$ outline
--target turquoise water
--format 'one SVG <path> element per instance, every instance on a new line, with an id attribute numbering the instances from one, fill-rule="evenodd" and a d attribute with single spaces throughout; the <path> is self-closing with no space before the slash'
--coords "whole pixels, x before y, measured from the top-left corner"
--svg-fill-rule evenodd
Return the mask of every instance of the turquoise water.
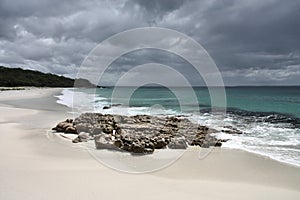
<path id="1" fill-rule="evenodd" d="M 227 102 L 227 106 L 229 110 L 232 108 L 255 112 L 269 112 L 287 114 L 292 115 L 296 117 L 300 117 L 300 87 L 227 87 L 226 90 Z M 130 107 L 149 107 L 158 104 L 167 109 L 172 109 L 177 111 L 181 111 L 178 99 L 172 91 L 176 90 L 178 91 L 185 90 L 185 88 L 173 88 L 169 89 L 161 87 L 152 88 L 148 87 L 143 87 L 137 89 L 131 97 L 130 102 Z M 210 96 L 207 88 L 194 88 L 195 92 L 197 96 L 200 109 L 206 109 L 210 108 Z M 97 90 L 98 95 L 106 98 L 109 102 L 113 89 L 113 88 L 102 88 Z M 193 111 L 193 105 L 188 105 L 188 101 L 184 106 L 190 107 L 190 110 Z M 129 90 L 129 88 L 124 87 L 123 90 Z M 219 88 L 212 88 L 212 90 L 216 90 Z"/>
<path id="2" fill-rule="evenodd" d="M 275 112 L 289 114 L 293 115 L 300 118 L 300 87 L 244 87 L 242 88 L 228 88 L 226 89 L 228 100 L 228 107 L 232 107 L 241 109 L 249 111 L 271 112 Z"/>

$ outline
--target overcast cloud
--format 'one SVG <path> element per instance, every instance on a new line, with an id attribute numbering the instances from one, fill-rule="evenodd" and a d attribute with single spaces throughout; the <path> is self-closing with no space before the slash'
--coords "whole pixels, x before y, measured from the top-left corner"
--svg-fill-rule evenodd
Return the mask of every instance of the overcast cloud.
<path id="1" fill-rule="evenodd" d="M 76 0 L 0 0 L 0 64 L 9 67 L 19 67 L 54 73 L 74 77 L 83 60 L 96 45 L 116 33 L 133 28 L 152 26 L 170 28 L 181 32 L 193 38 L 203 46 L 215 61 L 222 74 L 226 85 L 300 85 L 300 1 L 288 0 L 284 1 L 278 0 L 161 0 Z M 156 62 L 172 66 L 184 65 L 184 61 L 176 56 L 163 53 L 147 51 L 142 51 L 126 55 L 121 58 L 112 66 L 111 73 L 123 72 L 135 65 L 144 64 L 148 62 Z M 187 76 L 193 77 L 192 70 L 186 70 Z M 139 62 L 136 61 L 135 57 L 139 55 Z"/>

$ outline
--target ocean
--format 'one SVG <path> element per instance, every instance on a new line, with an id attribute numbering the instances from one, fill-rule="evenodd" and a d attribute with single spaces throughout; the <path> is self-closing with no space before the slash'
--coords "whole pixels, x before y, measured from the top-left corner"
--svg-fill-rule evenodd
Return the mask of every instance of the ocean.
<path id="1" fill-rule="evenodd" d="M 217 137 L 223 139 L 230 139 L 221 146 L 227 148 L 239 149 L 266 156 L 279 161 L 293 165 L 300 166 L 300 87 L 292 86 L 280 87 L 271 86 L 273 87 L 226 87 L 226 108 L 218 106 L 215 112 L 211 112 L 211 102 L 209 90 L 205 87 L 197 87 L 193 88 L 197 98 L 197 102 L 189 101 L 188 97 L 177 97 L 175 94 L 183 94 L 187 89 L 183 88 L 145 87 L 136 88 L 130 98 L 118 94 L 118 98 L 111 98 L 115 88 L 79 89 L 64 89 L 57 102 L 73 108 L 74 117 L 83 112 L 99 112 L 109 114 L 136 115 L 137 114 L 160 115 L 181 115 L 190 119 L 191 121 L 220 130 L 226 127 L 233 127 L 243 132 L 243 134 L 229 134 L 221 131 L 215 134 Z M 129 87 L 121 88 L 122 94 L 127 94 L 133 89 Z M 216 91 L 221 88 L 210 88 Z M 106 107 L 112 107 L 108 109 L 102 109 Z M 185 100 L 180 102 L 180 98 Z"/>

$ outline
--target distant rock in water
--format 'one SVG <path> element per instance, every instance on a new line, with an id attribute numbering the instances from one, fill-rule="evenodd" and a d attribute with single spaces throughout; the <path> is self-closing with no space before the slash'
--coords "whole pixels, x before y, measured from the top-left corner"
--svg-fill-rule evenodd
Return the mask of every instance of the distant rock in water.
<path id="1" fill-rule="evenodd" d="M 218 131 L 205 126 L 200 126 L 191 122 L 187 119 L 182 117 L 160 117 L 144 115 L 129 116 L 94 113 L 83 113 L 73 121 L 69 119 L 63 122 L 60 122 L 53 130 L 60 132 L 78 134 L 78 137 L 73 140 L 74 143 L 82 142 L 90 140 L 94 140 L 96 149 L 105 149 L 123 151 L 129 152 L 135 154 L 146 154 L 153 153 L 157 149 L 162 149 L 166 148 L 175 149 L 186 149 L 190 145 L 198 146 L 206 148 L 213 146 L 222 146 L 222 141 L 213 136 L 212 134 Z"/>
<path id="2" fill-rule="evenodd" d="M 222 130 L 221 131 L 228 134 L 243 134 L 243 132 L 236 128 L 232 126 L 224 126 Z"/>
<path id="3" fill-rule="evenodd" d="M 292 128 L 300 128 L 300 118 L 297 117 L 289 114 L 273 112 L 263 112 L 249 111 L 236 108 L 227 108 L 226 110 L 226 114 L 229 115 L 234 118 L 239 117 L 239 120 L 243 120 L 247 123 L 251 123 L 264 122 L 274 124 L 285 124 L 287 127 Z M 212 111 L 209 109 L 202 109 L 201 112 L 204 113 L 209 113 Z M 220 112 L 225 112 L 225 110 L 223 109 L 219 109 Z M 219 110 L 215 110 L 216 112 Z"/>

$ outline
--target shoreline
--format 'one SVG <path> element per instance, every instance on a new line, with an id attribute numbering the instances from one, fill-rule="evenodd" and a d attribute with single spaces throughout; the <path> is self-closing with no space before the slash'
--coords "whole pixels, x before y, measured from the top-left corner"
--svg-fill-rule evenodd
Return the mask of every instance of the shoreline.
<path id="1" fill-rule="evenodd" d="M 279 162 L 298 167 L 300 167 L 300 163 L 295 159 L 289 161 L 289 158 L 297 156 L 297 152 L 295 151 L 291 153 L 291 150 L 289 157 L 284 157 L 285 155 L 278 152 L 269 152 L 263 149 L 263 145 L 261 149 L 258 144 L 256 145 L 257 149 L 253 149 L 254 146 L 240 145 L 239 142 L 243 141 L 243 136 L 246 136 L 246 134 L 242 134 L 241 137 L 236 134 L 232 134 L 233 132 L 242 133 L 242 132 L 247 133 L 247 128 L 242 131 L 238 129 L 230 124 L 229 126 L 224 126 L 222 130 L 222 127 L 215 127 L 215 125 L 203 125 L 207 123 L 202 124 L 202 125 L 219 130 L 221 132 L 214 135 L 217 139 L 227 141 L 225 140 L 229 140 L 229 142 L 225 142 L 222 146 L 230 149 L 238 150 L 242 150 L 246 152 L 256 154 L 256 155 L 265 156 Z M 70 93 L 69 89 L 64 89 L 61 95 L 58 95 L 59 100 L 59 104 L 64 105 L 70 107 L 69 102 L 70 104 L 69 97 Z M 180 113 L 154 115 L 147 113 L 141 112 L 152 117 L 156 116 L 157 117 L 162 117 L 162 118 L 167 116 L 172 117 L 180 117 L 185 116 Z M 103 104 L 104 108 L 101 112 L 103 114 L 111 114 L 110 109 L 113 107 L 117 108 L 118 113 L 124 113 L 116 106 L 105 106 L 107 104 Z M 191 116 L 187 115 L 187 116 L 183 118 L 187 118 L 193 121 Z M 256 143 L 263 141 L 263 139 L 255 138 L 257 139 Z M 226 131 L 230 131 L 232 133 L 222 135 L 224 130 L 224 133 L 229 133 Z M 118 114 L 125 117 L 129 115 L 123 114 Z M 283 148 L 278 150 L 279 151 L 287 150 Z M 136 115 L 141 115 L 141 113 L 136 113 Z M 286 131 L 283 127 L 281 131 Z M 69 91 L 65 95 L 66 90 Z M 257 112 L 257 114 L 261 114 L 261 112 Z M 274 146 L 275 150 L 278 147 Z M 282 112 L 281 115 L 285 115 Z M 133 114 L 128 116 L 134 116 Z M 246 137 L 245 141 L 246 143 L 247 139 Z M 231 143 L 231 140 L 235 142 Z M 271 122 L 271 124 L 275 122 Z M 267 143 L 264 144 L 267 145 Z M 246 111 L 249 112 L 251 111 Z M 78 117 L 79 113 L 77 116 Z M 269 127 L 270 128 L 273 126 Z"/>
<path id="2" fill-rule="evenodd" d="M 223 148 L 215 149 L 204 159 L 200 163 L 197 158 L 198 152 L 190 149 L 178 160 L 170 166 L 161 170 L 151 173 L 136 175 L 121 173 L 104 166 L 92 158 L 90 154 L 84 150 L 78 149 L 49 140 L 46 136 L 46 131 L 51 129 L 56 123 L 71 116 L 69 107 L 57 104 L 54 96 L 63 89 L 34 89 L 30 90 L 8 91 L 4 96 L 2 91 L 0 98 L 0 112 L 6 114 L 0 116 L 0 126 L 2 130 L 0 137 L 0 157 L 1 161 L 0 168 L 0 199 L 75 199 L 96 199 L 100 197 L 107 199 L 133 198 L 131 194 L 142 195 L 144 199 L 163 199 L 167 198 L 180 199 L 184 198 L 199 199 L 199 195 L 209 199 L 252 199 L 256 198 L 289 199 L 297 199 L 300 195 L 300 168 L 283 163 L 264 156 L 240 150 Z"/>
<path id="3" fill-rule="evenodd" d="M 0 92 L 11 93 L 0 97 L 0 107 L 11 107 L 17 109 L 26 109 L 35 110 L 39 112 L 42 111 L 59 111 L 59 114 L 65 113 L 69 118 L 72 114 L 70 114 L 71 110 L 68 106 L 63 104 L 57 103 L 58 98 L 57 96 L 61 95 L 63 90 L 68 88 L 52 88 L 22 87 L 25 89 L 17 90 L 5 90 Z M 224 149 L 231 151 L 238 151 L 250 154 L 254 156 L 262 157 L 263 158 L 286 165 L 290 167 L 300 168 L 298 165 L 277 160 L 267 155 L 261 154 L 243 149 L 234 148 L 226 147 L 220 147 Z M 39 105 L 32 103 L 35 98 L 39 103 Z M 45 105 L 54 107 L 54 109 L 45 108 Z M 24 99 L 30 99 L 30 103 L 28 102 L 24 103 Z M 61 119 L 57 119 L 54 124 L 58 122 Z M 49 131 L 54 126 L 49 126 Z M 193 150 L 190 147 L 186 150 Z M 21 94 L 22 99 L 19 99 Z M 66 118 L 61 118 L 62 121 Z M 67 142 L 70 139 L 66 139 Z M 34 96 L 32 99 L 32 95 Z M 62 139 L 64 138 L 60 136 Z M 28 94 L 26 93 L 31 92 Z M 16 93 L 19 92 L 19 94 Z"/>
<path id="4" fill-rule="evenodd" d="M 290 167 L 294 167 L 300 169 L 300 165 L 299 165 L 292 163 L 279 160 L 276 159 L 271 156 L 256 152 L 245 149 L 232 148 L 228 147 L 223 147 L 221 148 L 235 151 L 241 151 L 246 153 L 251 154 L 255 156 L 257 156 L 267 159 L 271 159 L 269 160 L 277 162 L 279 163 Z"/>
<path id="5" fill-rule="evenodd" d="M 11 93 L 4 96 L 5 97 L 1 96 L 0 101 L 0 107 L 4 106 L 5 107 L 11 107 L 17 109 L 28 109 L 40 111 L 53 111 L 51 110 L 59 111 L 59 115 L 63 113 L 70 117 L 73 114 L 70 114 L 71 110 L 68 106 L 63 104 L 57 103 L 58 98 L 57 96 L 61 95 L 63 90 L 68 88 L 50 88 L 24 87 L 24 90 L 6 90 L 0 92 Z M 267 155 L 261 154 L 243 149 L 234 148 L 226 147 L 220 147 L 224 149 L 231 151 L 238 151 L 247 153 L 256 156 L 271 160 L 291 167 L 300 168 L 298 165 L 277 160 Z M 32 103 L 35 98 L 39 103 L 39 105 Z M 24 103 L 24 99 L 30 99 L 30 103 L 28 102 Z M 54 109 L 44 108 L 50 106 L 54 107 Z M 54 124 L 60 121 L 59 119 L 54 122 Z M 49 131 L 54 126 L 49 126 Z M 189 147 L 187 150 L 194 149 Z M 21 94 L 22 99 L 19 99 Z M 61 118 L 62 121 L 66 118 Z M 32 95 L 34 96 L 32 99 Z M 62 139 L 64 138 L 60 136 Z M 19 92 L 19 94 L 16 93 Z"/>

